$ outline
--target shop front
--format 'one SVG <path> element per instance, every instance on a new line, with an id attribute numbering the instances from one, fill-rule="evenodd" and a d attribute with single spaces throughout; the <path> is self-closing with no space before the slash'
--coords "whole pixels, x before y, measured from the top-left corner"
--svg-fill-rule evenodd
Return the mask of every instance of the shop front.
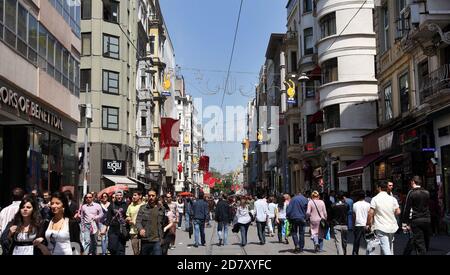
<path id="1" fill-rule="evenodd" d="M 22 187 L 27 193 L 35 190 L 41 193 L 45 190 L 52 192 L 68 189 L 74 190 L 78 173 L 75 141 L 77 128 L 77 122 L 68 117 L 40 99 L 0 79 L 0 204 L 1 208 L 10 203 L 11 191 L 14 187 Z"/>

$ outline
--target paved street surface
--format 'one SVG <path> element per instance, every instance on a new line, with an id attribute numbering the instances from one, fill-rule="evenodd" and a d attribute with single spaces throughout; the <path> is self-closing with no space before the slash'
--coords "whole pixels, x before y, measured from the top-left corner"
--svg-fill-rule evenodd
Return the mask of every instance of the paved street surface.
<path id="1" fill-rule="evenodd" d="M 218 242 L 216 231 L 216 223 L 211 223 L 211 228 L 205 228 L 206 246 L 200 246 L 196 249 L 193 245 L 194 241 L 194 235 L 190 240 L 187 232 L 177 229 L 176 248 L 169 250 L 169 255 L 336 255 L 336 248 L 333 239 L 324 242 L 324 252 L 314 253 L 314 247 L 308 232 L 305 237 L 305 248 L 304 253 L 296 254 L 293 252 L 294 246 L 292 238 L 289 238 L 289 244 L 280 244 L 277 237 L 270 237 L 266 236 L 266 245 L 260 245 L 257 235 L 256 225 L 249 226 L 248 239 L 248 244 L 243 248 L 240 247 L 240 233 L 235 234 L 231 232 L 231 228 L 229 228 L 228 245 L 219 247 L 217 244 Z M 450 252 L 450 236 L 440 236 L 432 238 L 429 254 L 434 255 L 442 255 Z M 396 234 L 394 247 L 396 255 L 401 255 L 408 239 L 402 234 Z M 347 247 L 347 253 L 351 255 L 353 247 L 353 233 L 349 233 L 349 243 Z M 365 255 L 365 242 L 360 249 L 359 255 Z"/>

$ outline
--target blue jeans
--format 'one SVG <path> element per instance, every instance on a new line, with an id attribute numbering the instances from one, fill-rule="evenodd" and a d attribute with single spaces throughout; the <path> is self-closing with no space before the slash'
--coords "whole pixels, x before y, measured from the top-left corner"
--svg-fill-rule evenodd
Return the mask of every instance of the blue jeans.
<path id="1" fill-rule="evenodd" d="M 225 245 L 227 244 L 228 228 L 228 223 L 226 222 L 218 222 L 217 231 L 217 235 L 219 240 L 223 239 L 223 244 Z"/>
<path id="2" fill-rule="evenodd" d="M 318 237 L 318 235 L 314 235 L 312 238 L 314 245 L 319 245 L 320 251 L 324 250 L 323 249 L 323 239 Z"/>
<path id="3" fill-rule="evenodd" d="M 376 237 L 380 240 L 381 255 L 393 255 L 393 242 L 394 234 L 392 233 L 386 233 L 382 231 L 378 230 L 375 230 L 374 232 Z"/>
<path id="4" fill-rule="evenodd" d="M 90 231 L 91 225 L 89 224 L 85 224 L 83 225 L 82 226 L 82 236 L 83 248 L 86 254 L 86 252 L 92 255 L 96 255 L 97 245 L 97 240 L 96 238 L 97 234 L 91 234 L 91 229 Z"/>
<path id="5" fill-rule="evenodd" d="M 143 242 L 145 241 L 141 242 L 141 250 L 140 255 L 162 255 L 161 243 L 159 241 L 155 242 Z"/>
<path id="6" fill-rule="evenodd" d="M 256 225 L 257 223 L 257 228 L 258 236 L 260 243 L 265 244 L 265 232 L 266 222 L 258 222 L 257 220 Z"/>
<path id="7" fill-rule="evenodd" d="M 239 224 L 240 228 L 241 236 L 241 245 L 244 246 L 247 244 L 247 236 L 248 228 L 250 224 L 250 223 L 246 224 Z"/>
<path id="8" fill-rule="evenodd" d="M 190 219 L 190 218 L 189 214 L 186 214 L 185 217 L 185 231 L 187 232 L 189 231 L 190 223 L 189 225 Z"/>
<path id="9" fill-rule="evenodd" d="M 101 243 L 102 251 L 102 255 L 106 255 L 107 254 L 108 242 L 108 234 L 106 233 L 105 235 L 101 236 Z M 102 230 L 105 226 L 106 225 L 100 224 L 99 229 Z"/>
<path id="10" fill-rule="evenodd" d="M 203 245 L 205 245 L 206 241 L 205 240 L 205 231 L 204 233 L 205 225 L 205 220 L 201 220 L 195 219 L 193 220 L 194 228 L 194 233 L 195 245 L 199 246 L 199 235 L 200 233 L 201 243 Z"/>
<path id="11" fill-rule="evenodd" d="M 183 215 L 182 213 L 179 213 L 179 216 L 178 227 L 181 228 Z"/>
<path id="12" fill-rule="evenodd" d="M 299 250 L 303 250 L 304 248 L 305 241 L 304 240 L 305 230 L 304 228 L 306 224 L 305 220 L 301 219 L 297 219 L 299 220 L 293 220 L 292 223 L 292 236 L 294 243 L 295 247 L 301 249 Z"/>

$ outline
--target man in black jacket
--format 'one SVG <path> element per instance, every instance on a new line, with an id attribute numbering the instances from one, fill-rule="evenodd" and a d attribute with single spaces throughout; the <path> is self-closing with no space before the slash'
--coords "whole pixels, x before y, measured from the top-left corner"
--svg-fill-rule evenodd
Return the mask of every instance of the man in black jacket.
<path id="1" fill-rule="evenodd" d="M 205 224 L 209 215 L 208 208 L 208 204 L 204 199 L 204 193 L 201 192 L 199 195 L 199 199 L 194 202 L 193 205 L 193 216 L 194 232 L 194 236 L 195 242 L 194 247 L 198 247 L 199 245 L 199 234 L 200 232 L 201 242 L 202 246 L 205 246 L 206 243 L 205 238 L 205 234 L 204 230 L 205 228 Z"/>
<path id="2" fill-rule="evenodd" d="M 156 191 L 152 190 L 148 190 L 148 203 L 140 207 L 136 220 L 136 227 L 139 235 L 141 239 L 141 250 L 140 255 L 162 255 L 161 240 L 162 242 L 163 234 L 165 212 L 164 208 L 158 205 L 157 201 Z"/>
<path id="3" fill-rule="evenodd" d="M 348 211 L 349 207 L 347 203 L 345 202 L 345 198 L 342 192 L 338 192 L 337 197 L 336 203 L 331 206 L 332 213 L 331 218 L 331 222 L 333 226 L 334 233 L 335 239 L 335 243 L 337 250 L 337 255 L 346 255 L 347 253 L 346 249 L 347 245 L 348 220 Z"/>
<path id="4" fill-rule="evenodd" d="M 419 185 L 421 185 L 421 180 L 419 176 L 414 176 L 410 181 L 411 190 L 409 192 L 406 199 L 404 210 L 402 218 L 404 231 L 412 233 L 412 237 L 405 248 L 404 255 L 409 255 L 414 248 L 418 255 L 426 255 L 429 246 L 431 231 L 431 217 L 429 209 L 429 205 L 430 193 Z"/>
<path id="5" fill-rule="evenodd" d="M 217 229 L 217 234 L 219 239 L 219 243 L 218 246 L 221 246 L 223 241 L 223 245 L 226 245 L 227 243 L 228 229 L 228 225 L 231 221 L 231 209 L 228 203 L 228 198 L 227 194 L 223 193 L 221 198 L 218 202 L 216 206 L 215 215 L 216 221 L 218 222 Z"/>
<path id="6" fill-rule="evenodd" d="M 101 232 L 102 235 L 105 235 L 108 231 L 108 249 L 112 255 L 125 255 L 125 249 L 126 241 L 128 240 L 129 234 L 124 234 L 129 232 L 129 228 L 127 228 L 126 219 L 126 212 L 128 206 L 124 200 L 122 190 L 115 191 L 116 200 L 108 206 L 107 216 L 105 224 L 106 225 Z"/>

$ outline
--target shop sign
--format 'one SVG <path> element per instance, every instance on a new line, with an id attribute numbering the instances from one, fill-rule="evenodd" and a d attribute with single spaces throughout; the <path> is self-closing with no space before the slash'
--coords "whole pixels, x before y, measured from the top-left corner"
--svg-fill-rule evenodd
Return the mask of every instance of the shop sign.
<path id="1" fill-rule="evenodd" d="M 417 130 L 415 129 L 411 130 L 410 130 L 400 135 L 399 139 L 400 141 L 400 145 L 403 145 L 412 142 L 418 138 L 417 135 Z"/>
<path id="2" fill-rule="evenodd" d="M 388 150 L 392 147 L 393 136 L 394 132 L 390 132 L 378 138 L 378 144 L 379 150 L 380 152 Z"/>
<path id="3" fill-rule="evenodd" d="M 125 161 L 117 160 L 110 160 L 104 159 L 103 162 L 103 174 L 106 175 L 126 175 L 126 163 Z"/>
<path id="4" fill-rule="evenodd" d="M 5 87 L 0 86 L 0 104 L 8 106 L 17 110 L 18 111 L 23 113 L 34 119 L 36 119 L 43 123 L 51 126 L 51 127 L 61 131 L 63 131 L 62 118 L 51 112 L 31 99 L 26 96 Z"/>
<path id="5" fill-rule="evenodd" d="M 307 151 L 313 151 L 317 148 L 315 148 L 315 144 L 313 143 L 308 143 L 304 145 L 304 150 Z"/>

